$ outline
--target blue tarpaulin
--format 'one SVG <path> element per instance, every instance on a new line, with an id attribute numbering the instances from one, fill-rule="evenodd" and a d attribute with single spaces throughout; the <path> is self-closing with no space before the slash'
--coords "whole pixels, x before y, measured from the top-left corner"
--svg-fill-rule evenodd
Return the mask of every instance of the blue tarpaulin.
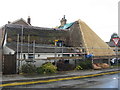
<path id="1" fill-rule="evenodd" d="M 89 58 L 93 56 L 92 54 L 88 54 L 90 55 L 86 55 L 86 58 Z"/>

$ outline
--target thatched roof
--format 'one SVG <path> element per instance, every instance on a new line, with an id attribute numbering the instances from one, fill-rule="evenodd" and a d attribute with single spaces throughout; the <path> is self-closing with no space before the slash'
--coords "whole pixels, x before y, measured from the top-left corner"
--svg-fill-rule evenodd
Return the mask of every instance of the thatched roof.
<path id="1" fill-rule="evenodd" d="M 63 29 L 65 30 L 61 29 L 47 28 L 43 27 L 27 26 L 23 26 L 23 40 L 24 38 L 23 42 L 26 43 L 28 42 L 28 34 L 30 37 L 30 43 L 31 43 L 35 40 L 36 43 L 39 44 L 54 44 L 54 40 L 62 40 L 66 42 L 67 41 L 66 37 L 67 39 L 67 33 L 65 29 Z M 6 31 L 8 35 L 7 42 L 9 43 L 13 42 L 17 42 L 17 34 L 18 36 L 18 33 L 21 38 L 22 26 L 20 25 L 19 25 L 10 24 L 6 25 Z"/>
<path id="2" fill-rule="evenodd" d="M 93 54 L 95 56 L 108 56 L 115 55 L 114 51 L 108 46 L 109 45 L 105 43 L 92 29 L 84 22 L 80 20 L 76 21 L 79 23 L 80 31 L 82 35 L 81 34 L 82 38 L 83 42 L 82 41 L 83 47 L 87 48 L 86 49 L 86 53 L 89 54 Z"/>
<path id="3" fill-rule="evenodd" d="M 93 54 L 95 56 L 110 56 L 115 55 L 114 51 L 110 48 L 108 44 L 106 43 L 93 31 L 92 30 L 86 23 L 80 20 L 79 20 L 75 22 L 70 24 L 66 24 L 67 26 L 67 28 L 61 28 L 63 29 L 57 28 L 53 28 L 37 27 L 29 25 L 21 25 L 21 22 L 14 24 L 15 23 L 5 25 L 5 29 L 8 35 L 7 39 L 7 43 L 11 43 L 15 42 L 16 44 L 17 40 L 17 35 L 19 34 L 21 37 L 22 26 L 24 26 L 23 31 L 23 43 L 27 43 L 28 41 L 28 35 L 30 35 L 30 43 L 32 43 L 35 39 L 37 45 L 38 44 L 43 44 L 50 45 L 54 45 L 54 40 L 60 40 L 64 41 L 65 46 L 76 47 L 82 47 L 85 49 L 81 52 L 86 52 L 88 54 Z M 49 50 L 45 49 L 47 50 L 42 50 L 46 52 Z M 66 52 L 68 52 L 67 50 Z M 23 20 L 22 21 L 23 23 Z M 53 51 L 54 53 L 54 50 Z"/>

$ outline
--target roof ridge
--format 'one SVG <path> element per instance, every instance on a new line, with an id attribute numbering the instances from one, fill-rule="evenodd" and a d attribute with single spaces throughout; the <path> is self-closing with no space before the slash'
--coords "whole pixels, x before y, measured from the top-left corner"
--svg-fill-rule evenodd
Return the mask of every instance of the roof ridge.
<path id="1" fill-rule="evenodd" d="M 23 18 L 19 18 L 21 19 L 18 19 L 12 22 L 9 23 L 12 24 L 13 24 L 21 20 L 26 23 L 26 24 L 30 26 L 30 24 L 26 22 Z"/>

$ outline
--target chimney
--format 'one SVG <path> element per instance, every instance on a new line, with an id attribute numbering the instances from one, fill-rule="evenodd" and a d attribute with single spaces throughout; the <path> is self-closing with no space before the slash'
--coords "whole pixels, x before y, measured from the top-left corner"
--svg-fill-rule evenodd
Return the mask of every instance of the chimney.
<path id="1" fill-rule="evenodd" d="M 64 26 L 66 24 L 67 20 L 65 18 L 65 14 L 64 16 L 61 20 L 60 23 L 61 21 L 61 25 L 59 26 Z"/>
<path id="2" fill-rule="evenodd" d="M 28 16 L 27 23 L 29 23 L 31 26 L 31 20 L 30 16 Z"/>
<path id="3" fill-rule="evenodd" d="M 8 21 L 8 25 L 9 24 L 12 22 Z"/>

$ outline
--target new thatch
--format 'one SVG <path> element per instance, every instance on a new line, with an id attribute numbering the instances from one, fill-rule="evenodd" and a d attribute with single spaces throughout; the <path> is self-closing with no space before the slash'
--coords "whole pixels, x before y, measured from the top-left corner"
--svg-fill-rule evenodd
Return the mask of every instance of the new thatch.
<path id="1" fill-rule="evenodd" d="M 107 45 L 109 44 L 107 44 L 93 31 L 92 30 L 86 23 L 80 20 L 76 21 L 79 23 L 80 31 L 82 35 L 81 34 L 82 38 L 82 42 L 83 40 L 82 44 L 84 48 L 85 46 L 86 50 L 86 53 L 89 54 L 93 54 L 95 56 L 110 56 L 115 55 L 114 51 Z"/>

